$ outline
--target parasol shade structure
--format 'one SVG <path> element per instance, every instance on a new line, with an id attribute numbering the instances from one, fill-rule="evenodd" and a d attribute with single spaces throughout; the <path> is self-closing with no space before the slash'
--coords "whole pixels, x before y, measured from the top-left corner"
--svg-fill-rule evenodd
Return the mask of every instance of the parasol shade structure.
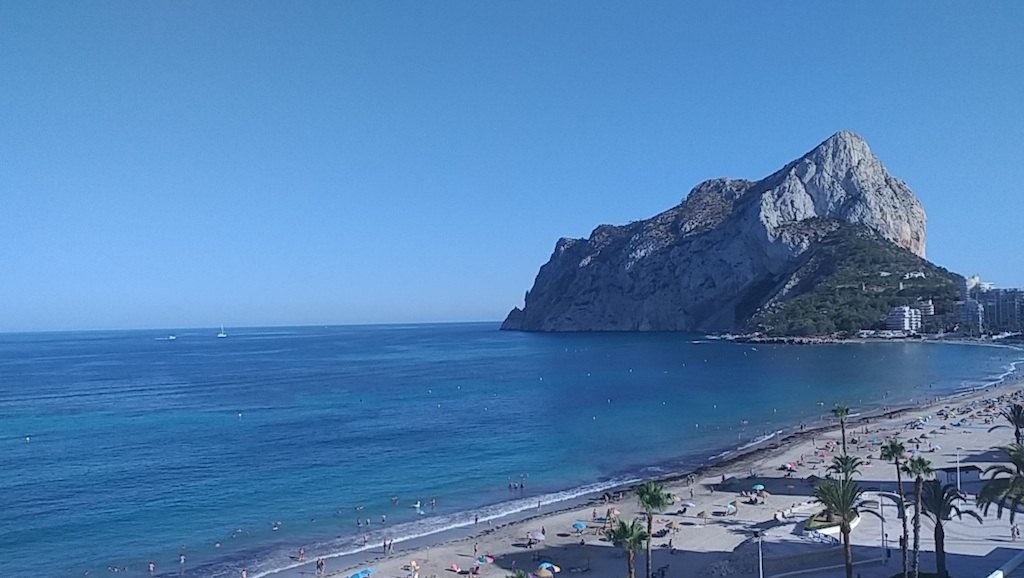
<path id="1" fill-rule="evenodd" d="M 762 484 L 758 483 L 753 485 L 752 488 L 755 491 L 763 491 L 766 487 Z"/>

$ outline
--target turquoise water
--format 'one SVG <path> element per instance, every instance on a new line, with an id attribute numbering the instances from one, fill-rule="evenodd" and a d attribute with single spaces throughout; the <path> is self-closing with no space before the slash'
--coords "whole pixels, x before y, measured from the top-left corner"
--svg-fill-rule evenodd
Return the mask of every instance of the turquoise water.
<path id="1" fill-rule="evenodd" d="M 254 576 L 289 565 L 300 544 L 310 557 L 360 549 L 365 531 L 355 519 L 372 518 L 368 543 L 423 534 L 559 500 L 650 473 L 694 467 L 709 457 L 785 427 L 816 422 L 837 401 L 865 411 L 993 382 L 1024 354 L 1004 348 L 919 343 L 800 346 L 738 344 L 679 334 L 531 334 L 499 332 L 490 324 L 228 329 L 229 339 L 216 339 L 217 329 L 24 334 L 0 334 L 0 497 L 5 524 L 0 525 L 0 577 L 79 576 L 117 566 L 141 576 L 152 559 L 159 573 L 179 575 L 178 554 L 185 552 L 184 576 L 235 576 L 242 565 Z M 525 481 L 525 490 L 509 490 L 508 481 Z"/>

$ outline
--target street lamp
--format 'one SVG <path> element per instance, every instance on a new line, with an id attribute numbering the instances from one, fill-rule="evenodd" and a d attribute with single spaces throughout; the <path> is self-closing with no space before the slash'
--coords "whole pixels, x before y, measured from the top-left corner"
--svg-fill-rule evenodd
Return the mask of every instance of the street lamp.
<path id="1" fill-rule="evenodd" d="M 758 534 L 758 558 L 759 578 L 764 578 L 763 563 L 762 542 L 763 536 L 763 532 L 759 531 Z"/>
<path id="2" fill-rule="evenodd" d="M 963 447 L 957 445 L 956 450 L 956 463 L 957 491 L 958 495 L 962 493 L 961 490 L 961 482 L 960 455 L 960 451 L 964 449 Z"/>

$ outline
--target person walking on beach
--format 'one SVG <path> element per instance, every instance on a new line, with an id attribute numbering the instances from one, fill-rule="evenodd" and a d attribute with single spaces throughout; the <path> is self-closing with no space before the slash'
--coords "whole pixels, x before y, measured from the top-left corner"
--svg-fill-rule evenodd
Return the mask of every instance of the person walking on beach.
<path id="1" fill-rule="evenodd" d="M 248 578 L 247 571 L 247 569 L 243 568 L 240 572 L 240 578 Z"/>
<path id="2" fill-rule="evenodd" d="M 298 553 L 298 559 L 299 563 L 304 561 L 305 552 L 304 547 L 300 546 Z"/>

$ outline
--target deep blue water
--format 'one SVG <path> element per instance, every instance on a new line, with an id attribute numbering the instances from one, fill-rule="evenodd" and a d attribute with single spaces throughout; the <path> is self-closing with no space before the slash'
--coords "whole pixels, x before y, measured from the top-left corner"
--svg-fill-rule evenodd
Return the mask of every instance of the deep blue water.
<path id="1" fill-rule="evenodd" d="M 764 433 L 819 419 L 836 401 L 864 411 L 992 382 L 1024 353 L 1002 348 L 917 343 L 798 346 L 738 344 L 679 334 L 530 334 L 501 332 L 489 324 L 231 329 L 229 339 L 217 339 L 213 330 L 0 334 L 0 577 L 77 576 L 107 572 L 108 565 L 127 566 L 131 576 L 142 576 L 148 559 L 162 572 L 178 571 L 178 553 L 186 553 L 185 576 L 237 576 L 237 567 L 248 566 L 250 576 L 287 565 L 300 544 L 310 557 L 359 548 L 364 531 L 356 528 L 356 517 L 373 519 L 369 544 L 376 548 L 383 536 L 402 538 L 499 515 L 655 471 L 688 468 Z M 527 482 L 525 491 L 509 491 L 508 480 Z M 411 506 L 420 499 L 422 516 Z"/>

